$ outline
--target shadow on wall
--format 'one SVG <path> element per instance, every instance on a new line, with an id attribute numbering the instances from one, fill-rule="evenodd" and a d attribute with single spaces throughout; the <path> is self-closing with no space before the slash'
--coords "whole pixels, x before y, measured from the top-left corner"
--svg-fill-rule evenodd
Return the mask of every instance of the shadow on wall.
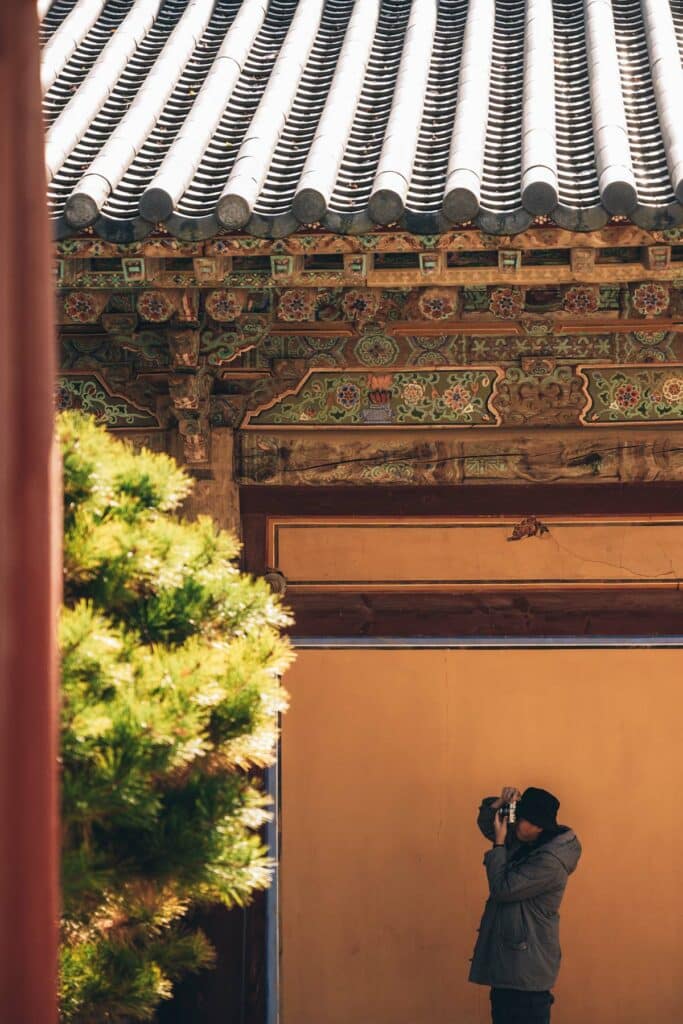
<path id="1" fill-rule="evenodd" d="M 247 939 L 247 912 L 241 908 L 228 910 L 220 905 L 192 915 L 191 925 L 201 927 L 216 950 L 216 965 L 214 970 L 206 970 L 187 976 L 175 987 L 173 998 L 160 1006 L 156 1016 L 156 1024 L 247 1024 L 246 1001 L 248 982 L 245 943 Z M 255 902 L 263 897 L 258 893 Z"/>

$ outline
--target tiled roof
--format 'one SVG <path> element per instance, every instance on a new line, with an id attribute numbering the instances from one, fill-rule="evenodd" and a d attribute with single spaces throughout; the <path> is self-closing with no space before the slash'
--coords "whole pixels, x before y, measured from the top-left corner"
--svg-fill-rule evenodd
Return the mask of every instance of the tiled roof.
<path id="1" fill-rule="evenodd" d="M 645 228 L 664 228 L 683 223 L 683 0 L 276 0 L 41 0 L 49 194 L 60 238 L 92 225 L 104 237 L 123 242 L 141 237 L 161 221 L 175 236 L 205 238 L 224 228 L 277 238 L 311 222 L 336 232 L 366 232 L 391 222 L 425 235 L 468 221 L 491 233 L 517 233 L 541 214 L 572 230 L 600 228 L 613 215 L 624 215 Z"/>

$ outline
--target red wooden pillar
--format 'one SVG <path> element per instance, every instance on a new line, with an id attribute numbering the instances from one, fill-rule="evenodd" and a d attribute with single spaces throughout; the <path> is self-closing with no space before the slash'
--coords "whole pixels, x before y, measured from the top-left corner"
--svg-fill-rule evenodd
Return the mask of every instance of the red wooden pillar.
<path id="1" fill-rule="evenodd" d="M 0 1017 L 11 1024 L 53 1024 L 56 1020 L 57 879 L 56 690 L 55 624 L 58 587 L 56 481 L 53 439 L 54 347 L 49 228 L 45 203 L 45 179 L 39 77 L 38 25 L 35 0 L 1 0 L 0 11 Z"/>

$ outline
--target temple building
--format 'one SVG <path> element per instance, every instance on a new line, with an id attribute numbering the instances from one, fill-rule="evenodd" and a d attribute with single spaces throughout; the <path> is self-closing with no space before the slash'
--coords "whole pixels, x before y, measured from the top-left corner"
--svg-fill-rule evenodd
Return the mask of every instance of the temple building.
<path id="1" fill-rule="evenodd" d="M 557 793 L 586 850 L 563 909 L 565 959 L 557 994 L 557 1024 L 675 1024 L 683 995 L 676 936 L 682 911 L 675 854 L 683 835 L 669 801 L 683 783 L 676 751 L 683 722 L 679 685 L 683 628 L 683 0 L 40 0 L 48 193 L 53 219 L 61 407 L 85 409 L 133 444 L 173 454 L 197 480 L 187 515 L 207 513 L 242 536 L 244 568 L 269 578 L 294 612 L 298 660 L 286 679 L 293 706 L 284 718 L 278 796 L 281 866 L 276 887 L 248 912 L 239 1012 L 212 980 L 216 1016 L 181 1018 L 266 1024 L 477 1024 L 488 1019 L 486 992 L 465 981 L 485 887 L 475 806 L 503 784 L 540 785 Z M 226 946 L 241 941 L 241 916 L 222 923 Z M 608 820 L 630 809 L 627 842 Z"/>

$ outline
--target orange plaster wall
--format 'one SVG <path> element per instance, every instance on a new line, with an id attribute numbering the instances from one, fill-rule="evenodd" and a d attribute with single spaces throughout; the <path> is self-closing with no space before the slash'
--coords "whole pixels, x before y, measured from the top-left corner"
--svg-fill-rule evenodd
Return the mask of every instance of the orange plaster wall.
<path id="1" fill-rule="evenodd" d="M 293 701 L 284 721 L 282 752 L 282 1023 L 287 1024 L 481 1024 L 489 1021 L 488 990 L 467 983 L 468 964 L 486 891 L 482 857 L 488 845 L 474 825 L 479 797 L 498 791 L 502 785 L 542 785 L 561 796 L 561 820 L 576 828 L 585 853 L 569 884 L 562 910 L 563 961 L 552 1024 L 679 1024 L 683 1005 L 681 852 L 683 848 L 681 651 L 669 650 L 346 651 L 302 651 L 285 679 Z"/>

